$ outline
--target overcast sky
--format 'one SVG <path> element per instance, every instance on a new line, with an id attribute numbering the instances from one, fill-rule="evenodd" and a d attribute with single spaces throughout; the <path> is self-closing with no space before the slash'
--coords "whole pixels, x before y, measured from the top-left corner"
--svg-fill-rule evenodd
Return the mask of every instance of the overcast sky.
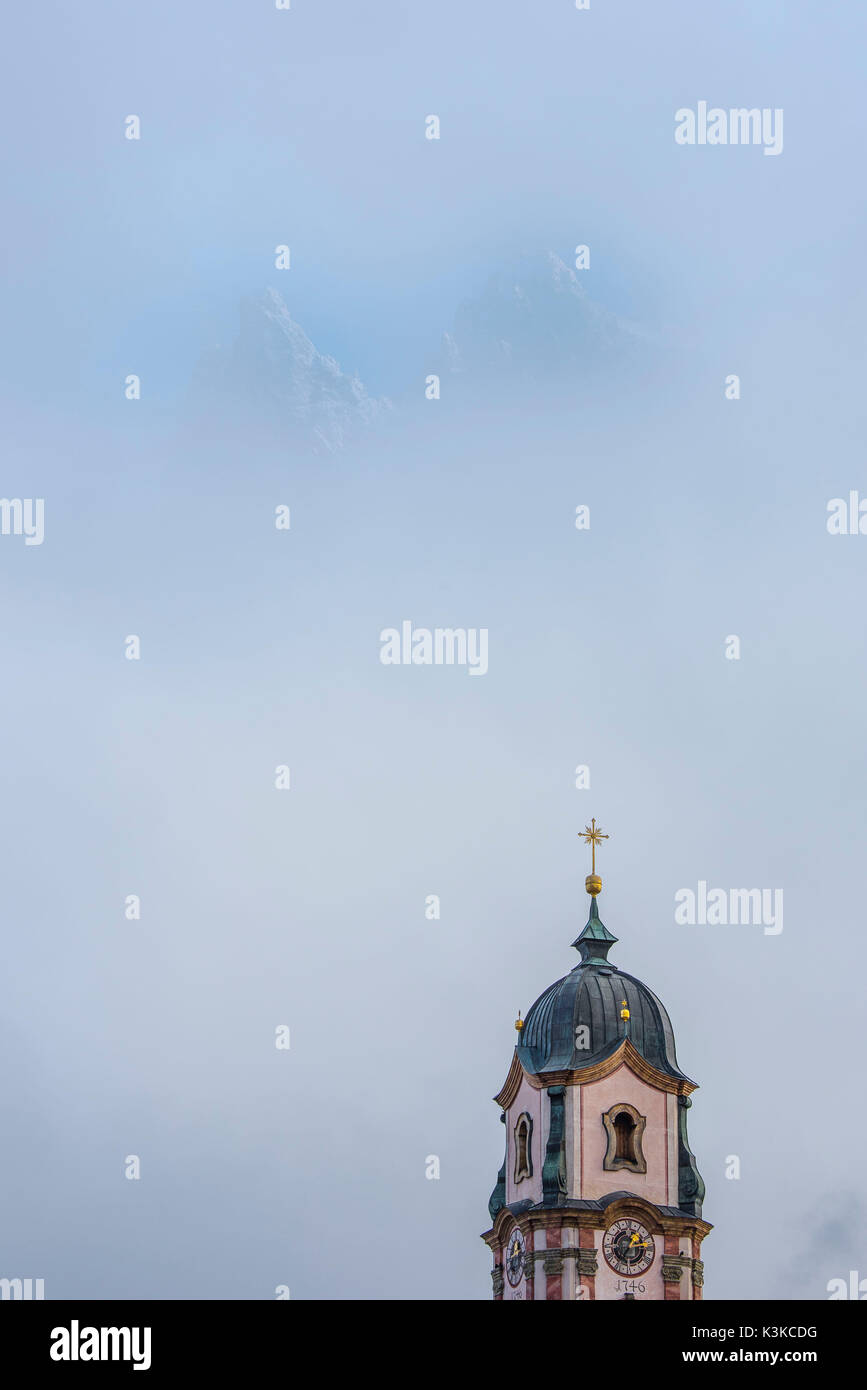
<path id="1" fill-rule="evenodd" d="M 45 499 L 44 543 L 0 535 L 4 795 L 0 801 L 5 901 L 0 1019 L 3 1084 L 2 1277 L 44 1278 L 46 1297 L 274 1298 L 490 1297 L 487 1203 L 503 1154 L 495 1095 L 510 1068 L 516 1015 L 578 961 L 570 945 L 586 919 L 584 824 L 594 815 L 611 835 L 599 856 L 602 919 L 619 938 L 610 959 L 648 984 L 670 1010 L 681 1068 L 696 1081 L 689 1136 L 707 1186 L 706 1297 L 816 1298 L 863 1263 L 863 904 L 867 538 L 827 533 L 828 501 L 866 491 L 863 11 L 857 4 L 617 2 L 377 4 L 340 0 L 111 4 L 21 7 L 9 20 L 4 74 L 3 497 Z M 225 436 L 189 414 L 189 386 L 204 353 L 233 344 L 242 300 L 272 284 L 315 346 L 396 406 L 388 424 L 330 453 L 267 434 L 251 405 L 245 431 Z M 481 371 L 429 401 L 423 388 L 461 306 L 525 252 L 551 251 L 571 267 L 579 243 L 592 253 L 579 281 L 593 307 L 623 327 L 624 358 L 589 389 L 569 365 L 516 380 Z M 380 631 L 402 623 L 488 629 L 489 670 L 381 664 Z M 675 111 L 699 105 L 783 109 L 784 149 L 676 144 Z M 698 886 L 783 890 L 784 927 L 676 924 L 675 893 Z M 645 344 L 642 366 L 626 362 L 631 332 Z M 291 530 L 274 529 L 277 505 L 291 507 Z M 275 269 L 277 245 L 291 246 L 291 270 Z M 141 377 L 141 400 L 124 398 L 128 374 Z M 576 506 L 590 506 L 590 530 L 575 530 Z"/>

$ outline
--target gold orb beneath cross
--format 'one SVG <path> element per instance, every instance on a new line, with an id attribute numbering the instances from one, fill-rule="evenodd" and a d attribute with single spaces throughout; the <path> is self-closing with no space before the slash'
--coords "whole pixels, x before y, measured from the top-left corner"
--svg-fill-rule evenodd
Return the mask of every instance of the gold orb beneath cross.
<path id="1" fill-rule="evenodd" d="M 595 897 L 601 892 L 602 885 L 602 881 L 600 876 L 594 873 L 587 876 L 585 880 L 585 887 L 588 894 Z"/>

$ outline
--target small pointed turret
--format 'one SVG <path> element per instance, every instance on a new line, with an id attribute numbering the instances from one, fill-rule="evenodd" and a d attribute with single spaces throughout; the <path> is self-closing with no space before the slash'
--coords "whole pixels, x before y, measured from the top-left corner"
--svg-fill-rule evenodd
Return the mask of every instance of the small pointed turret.
<path id="1" fill-rule="evenodd" d="M 596 896 L 591 897 L 590 913 L 587 923 L 572 945 L 581 952 L 582 964 L 608 964 L 607 955 L 612 945 L 619 939 L 607 929 L 599 917 Z"/>

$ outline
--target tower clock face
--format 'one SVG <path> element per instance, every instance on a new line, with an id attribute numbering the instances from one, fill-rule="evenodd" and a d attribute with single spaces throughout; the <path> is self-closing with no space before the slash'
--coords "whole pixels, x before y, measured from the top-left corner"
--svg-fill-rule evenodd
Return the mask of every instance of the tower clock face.
<path id="1" fill-rule="evenodd" d="M 526 1258 L 526 1249 L 524 1237 L 516 1227 L 509 1237 L 506 1253 L 506 1267 L 507 1275 L 510 1285 L 514 1286 L 519 1283 L 524 1273 Z"/>
<path id="2" fill-rule="evenodd" d="M 644 1273 L 653 1262 L 655 1251 L 653 1238 L 644 1226 L 632 1219 L 627 1218 L 616 1222 L 606 1231 L 603 1241 L 603 1254 L 609 1266 L 621 1275 L 638 1275 Z"/>

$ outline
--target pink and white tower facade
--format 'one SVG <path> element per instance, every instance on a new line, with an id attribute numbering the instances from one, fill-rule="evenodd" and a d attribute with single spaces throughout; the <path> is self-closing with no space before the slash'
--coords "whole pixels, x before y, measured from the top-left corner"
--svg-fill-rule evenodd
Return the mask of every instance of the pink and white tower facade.
<path id="1" fill-rule="evenodd" d="M 712 1228 L 702 1217 L 704 1186 L 687 1138 L 687 1115 L 696 1085 L 678 1068 L 672 1027 L 664 1006 L 646 985 L 609 963 L 608 954 L 617 939 L 601 922 L 596 903 L 602 880 L 595 874 L 595 847 L 599 834 L 594 822 L 584 835 L 594 846 L 594 871 L 586 880 L 591 899 L 588 923 L 574 943 L 581 962 L 540 996 L 522 1024 L 508 1076 L 496 1099 L 505 1128 L 505 1159 L 489 1203 L 492 1226 L 483 1236 L 492 1254 L 494 1299 L 701 1300 L 703 1283 L 702 1240 Z"/>

